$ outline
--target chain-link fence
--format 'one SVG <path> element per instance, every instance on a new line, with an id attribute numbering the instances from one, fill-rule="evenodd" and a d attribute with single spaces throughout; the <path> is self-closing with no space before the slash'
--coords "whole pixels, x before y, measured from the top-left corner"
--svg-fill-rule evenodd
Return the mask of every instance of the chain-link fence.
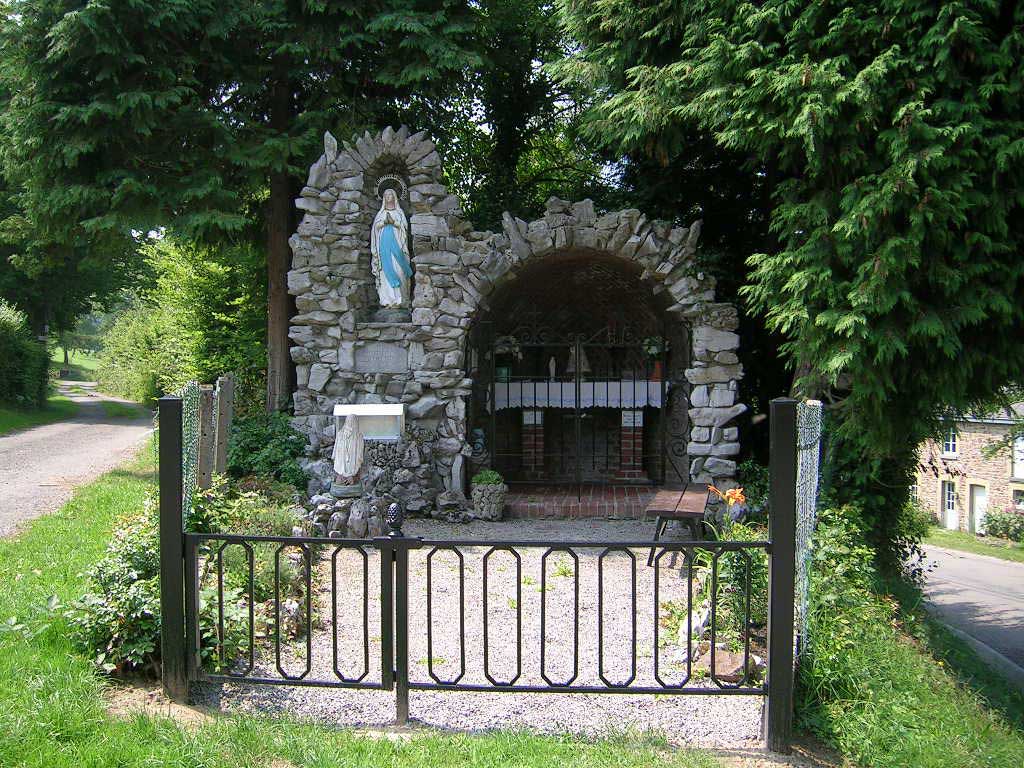
<path id="1" fill-rule="evenodd" d="M 189 381 L 173 394 L 182 399 L 182 472 L 183 494 L 183 518 L 187 520 L 191 516 L 193 495 L 197 487 L 198 479 L 199 446 L 200 438 L 200 384 L 196 381 Z"/>
<path id="2" fill-rule="evenodd" d="M 797 510 L 796 533 L 796 630 L 799 642 L 798 647 L 801 651 L 807 646 L 807 613 L 809 593 L 809 573 L 811 565 L 811 541 L 816 524 L 822 437 L 823 407 L 819 401 L 810 400 L 799 403 L 797 409 L 797 485 L 796 500 Z"/>
<path id="3" fill-rule="evenodd" d="M 198 488 L 209 488 L 213 472 L 224 473 L 226 466 L 227 442 L 232 423 L 234 402 L 234 381 L 231 375 L 219 377 L 215 386 L 205 386 L 196 381 L 190 381 L 168 395 L 180 398 L 182 402 L 182 457 L 183 517 L 187 520 L 191 514 L 194 494 Z M 154 417 L 154 428 L 160 428 L 158 412 Z M 154 442 L 154 461 L 158 462 L 157 446 Z"/>

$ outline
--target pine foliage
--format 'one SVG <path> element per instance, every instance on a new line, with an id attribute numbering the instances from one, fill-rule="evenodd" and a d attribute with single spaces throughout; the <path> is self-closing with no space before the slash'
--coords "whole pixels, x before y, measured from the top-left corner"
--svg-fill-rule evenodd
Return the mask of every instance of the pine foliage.
<path id="1" fill-rule="evenodd" d="M 828 392 L 840 401 L 840 437 L 861 474 L 898 486 L 911 465 L 913 445 L 932 430 L 945 408 L 964 408 L 994 396 L 1024 373 L 1024 262 L 1020 254 L 1024 232 L 1024 6 L 1010 2 L 763 2 L 652 0 L 562 0 L 568 31 L 582 44 L 579 54 L 559 68 L 561 78 L 586 83 L 607 96 L 592 112 L 587 131 L 624 149 L 641 146 L 667 157 L 686 156 L 683 138 L 693 125 L 711 131 L 721 147 L 747 156 L 751 173 L 763 174 L 771 185 L 770 224 L 775 244 L 748 259 L 753 274 L 744 292 L 751 308 L 788 339 L 783 350 L 800 376 L 799 387 L 809 393 Z"/>

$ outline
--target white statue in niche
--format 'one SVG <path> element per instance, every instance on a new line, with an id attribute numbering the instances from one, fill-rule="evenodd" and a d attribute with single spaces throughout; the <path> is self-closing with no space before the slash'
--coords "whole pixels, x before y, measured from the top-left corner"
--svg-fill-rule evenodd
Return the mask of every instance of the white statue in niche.
<path id="1" fill-rule="evenodd" d="M 410 284 L 413 273 L 411 264 L 408 237 L 408 221 L 400 205 L 397 192 L 390 187 L 383 190 L 381 207 L 374 220 L 371 233 L 372 268 L 376 283 L 381 307 L 400 307 L 409 305 Z"/>

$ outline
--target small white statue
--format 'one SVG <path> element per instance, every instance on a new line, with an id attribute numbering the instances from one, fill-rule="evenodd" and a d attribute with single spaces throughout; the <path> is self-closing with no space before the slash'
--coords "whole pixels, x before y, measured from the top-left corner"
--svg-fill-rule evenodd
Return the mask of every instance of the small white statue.
<path id="1" fill-rule="evenodd" d="M 371 237 L 372 268 L 376 283 L 381 307 L 401 307 L 409 304 L 410 282 L 413 273 L 410 261 L 408 239 L 408 221 L 398 202 L 398 196 L 394 189 L 388 188 L 383 191 L 381 207 L 373 222 Z"/>
<path id="2" fill-rule="evenodd" d="M 349 414 L 346 418 L 343 428 L 337 433 L 333 451 L 334 468 L 336 473 L 344 478 L 354 478 L 358 473 L 363 463 L 364 455 L 364 436 L 360 429 L 358 418 L 355 414 Z"/>

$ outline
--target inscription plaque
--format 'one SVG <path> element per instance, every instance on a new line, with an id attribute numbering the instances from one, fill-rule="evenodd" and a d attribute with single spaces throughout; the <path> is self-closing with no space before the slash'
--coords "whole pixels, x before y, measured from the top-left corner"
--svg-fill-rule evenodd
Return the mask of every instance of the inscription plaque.
<path id="1" fill-rule="evenodd" d="M 400 373 L 408 371 L 408 349 L 400 344 L 381 342 L 373 342 L 355 348 L 355 371 L 363 373 Z"/>
<path id="2" fill-rule="evenodd" d="M 623 410 L 621 413 L 621 427 L 631 427 L 633 428 L 642 427 L 644 423 L 642 410 Z"/>

